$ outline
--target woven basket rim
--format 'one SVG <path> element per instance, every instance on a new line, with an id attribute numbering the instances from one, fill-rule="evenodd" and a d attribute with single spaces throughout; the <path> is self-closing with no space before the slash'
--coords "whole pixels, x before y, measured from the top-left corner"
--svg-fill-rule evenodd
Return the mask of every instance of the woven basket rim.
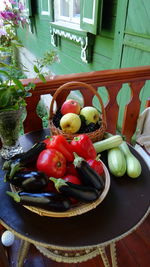
<path id="1" fill-rule="evenodd" d="M 82 133 L 78 133 L 70 134 L 64 133 L 61 129 L 56 127 L 53 122 L 53 120 L 50 120 L 49 122 L 49 126 L 51 130 L 52 134 L 54 134 L 55 136 L 56 133 L 65 136 L 65 137 L 68 141 L 70 138 L 70 140 L 77 136 L 81 135 L 79 134 L 84 134 Z M 103 137 L 104 133 L 106 129 L 106 126 L 104 122 L 102 120 L 100 127 L 96 130 L 95 131 L 86 133 L 91 139 L 95 138 L 96 136 Z"/>
<path id="2" fill-rule="evenodd" d="M 78 205 L 73 207 L 69 210 L 64 212 L 54 212 L 46 210 L 40 208 L 23 205 L 25 208 L 41 216 L 56 217 L 64 218 L 80 215 L 85 213 L 97 207 L 105 198 L 109 190 L 110 186 L 110 175 L 108 170 L 103 161 L 101 161 L 103 165 L 104 170 L 105 184 L 104 190 L 97 200 L 93 202 L 85 204 L 82 203 Z M 12 192 L 19 192 L 19 191 L 15 186 L 10 184 L 10 189 L 11 187 Z"/>

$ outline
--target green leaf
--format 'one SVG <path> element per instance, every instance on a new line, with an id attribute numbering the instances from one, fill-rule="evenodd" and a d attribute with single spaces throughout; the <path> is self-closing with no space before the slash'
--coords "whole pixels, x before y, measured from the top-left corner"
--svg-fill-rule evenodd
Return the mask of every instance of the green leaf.
<path id="1" fill-rule="evenodd" d="M 41 81 L 45 83 L 46 81 L 46 80 L 43 74 L 40 74 L 38 75 Z"/>
<path id="2" fill-rule="evenodd" d="M 13 78 L 13 81 L 18 87 L 19 88 L 23 90 L 24 90 L 24 86 L 23 86 L 22 82 L 15 78 Z"/>
<path id="3" fill-rule="evenodd" d="M 12 95 L 10 90 L 9 89 L 8 87 L 7 89 L 1 90 L 0 91 L 0 107 L 5 107 L 11 103 L 11 99 Z"/>
<path id="4" fill-rule="evenodd" d="M 26 93 L 26 97 L 31 97 L 32 95 L 32 93 L 28 92 Z"/>
<path id="5" fill-rule="evenodd" d="M 30 83 L 26 86 L 25 87 L 25 91 L 28 91 L 35 88 L 35 84 L 34 83 Z"/>
<path id="6" fill-rule="evenodd" d="M 0 70 L 0 73 L 10 78 L 10 76 L 6 71 Z"/>
<path id="7" fill-rule="evenodd" d="M 0 62 L 0 68 L 7 67 L 7 64 L 3 63 L 5 62 Z"/>
<path id="8" fill-rule="evenodd" d="M 35 84 L 33 83 L 29 83 L 30 86 L 33 90 L 35 88 Z"/>
<path id="9" fill-rule="evenodd" d="M 34 71 L 37 73 L 39 73 L 39 70 L 35 64 L 34 66 Z"/>

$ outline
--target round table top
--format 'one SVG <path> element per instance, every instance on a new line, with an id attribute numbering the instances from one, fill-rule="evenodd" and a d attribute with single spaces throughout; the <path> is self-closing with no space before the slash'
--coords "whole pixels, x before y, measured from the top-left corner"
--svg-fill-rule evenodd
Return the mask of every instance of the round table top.
<path id="1" fill-rule="evenodd" d="M 136 179 L 130 178 L 125 175 L 121 178 L 117 178 L 111 175 L 111 182 L 110 189 L 106 197 L 101 204 L 94 209 L 84 214 L 68 218 L 58 218 L 41 216 L 30 211 L 23 207 L 19 204 L 14 202 L 5 192 L 10 190 L 9 184 L 3 182 L 4 173 L 2 170 L 2 165 L 4 161 L 0 158 L 0 219 L 2 223 L 23 239 L 35 244 L 57 248 L 76 248 L 95 247 L 99 245 L 104 245 L 121 238 L 135 229 L 142 221 L 146 214 L 148 214 L 150 201 L 150 172 L 148 166 L 140 155 L 131 146 L 130 148 L 132 151 L 140 161 L 142 166 L 142 172 L 139 178 Z M 21 137 L 21 143 L 25 151 L 29 149 L 34 143 L 45 138 L 46 135 L 49 135 L 49 129 L 44 130 L 27 134 Z M 100 155 L 107 167 L 106 152 Z"/>

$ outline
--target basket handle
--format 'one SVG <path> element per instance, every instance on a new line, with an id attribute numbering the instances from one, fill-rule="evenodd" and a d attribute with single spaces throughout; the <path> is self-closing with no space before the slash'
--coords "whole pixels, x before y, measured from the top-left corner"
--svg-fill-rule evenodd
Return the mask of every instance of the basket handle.
<path id="1" fill-rule="evenodd" d="M 72 89 L 72 90 L 76 88 L 76 87 L 84 87 L 90 90 L 93 94 L 93 95 L 97 96 L 98 99 L 100 103 L 102 111 L 102 118 L 105 125 L 106 125 L 106 114 L 102 99 L 101 98 L 99 94 L 94 88 L 94 87 L 90 85 L 83 82 L 77 82 L 71 81 L 73 82 L 69 82 L 62 85 L 57 89 L 53 96 L 50 107 L 50 112 L 49 114 L 51 119 L 53 115 L 53 108 L 54 102 L 59 94 L 60 94 L 62 90 L 67 89 L 69 89 L 70 86 Z M 79 88 L 77 89 L 81 90 Z"/>

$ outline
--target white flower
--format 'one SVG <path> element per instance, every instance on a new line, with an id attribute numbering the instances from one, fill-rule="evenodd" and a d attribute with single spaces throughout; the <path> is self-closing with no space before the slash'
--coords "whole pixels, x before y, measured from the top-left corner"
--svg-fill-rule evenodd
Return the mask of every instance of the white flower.
<path id="1" fill-rule="evenodd" d="M 0 31 L 0 37 L 5 35 L 6 37 L 7 33 L 6 30 L 3 28 L 1 28 Z"/>

